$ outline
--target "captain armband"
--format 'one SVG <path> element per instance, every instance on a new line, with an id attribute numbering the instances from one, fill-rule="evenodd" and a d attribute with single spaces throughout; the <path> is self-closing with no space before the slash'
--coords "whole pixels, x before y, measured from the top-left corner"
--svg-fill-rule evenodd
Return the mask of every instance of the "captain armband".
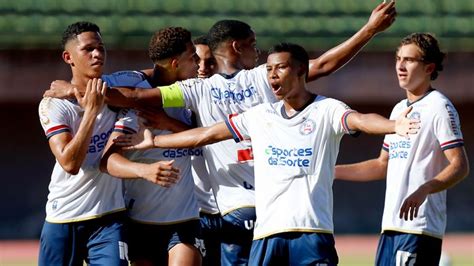
<path id="1" fill-rule="evenodd" d="M 185 105 L 184 95 L 182 90 L 178 84 L 174 83 L 173 85 L 160 87 L 160 89 L 162 100 L 163 107 L 184 107 Z"/>

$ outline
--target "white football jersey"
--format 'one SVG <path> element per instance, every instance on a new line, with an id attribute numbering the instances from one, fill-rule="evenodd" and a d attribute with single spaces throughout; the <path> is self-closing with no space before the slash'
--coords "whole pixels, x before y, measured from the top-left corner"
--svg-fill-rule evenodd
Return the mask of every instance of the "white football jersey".
<path id="1" fill-rule="evenodd" d="M 417 118 L 421 120 L 421 128 L 417 135 L 411 135 L 409 140 L 395 134 L 385 135 L 383 147 L 389 154 L 385 200 L 385 204 L 382 223 L 382 231 L 391 230 L 409 233 L 424 234 L 440 238 L 444 235 L 446 224 L 446 190 L 429 195 L 418 211 L 418 217 L 412 221 L 400 219 L 399 214 L 401 206 L 406 198 L 423 184 L 432 179 L 449 164 L 443 152 L 444 150 L 464 145 L 459 118 L 456 110 L 450 101 L 438 91 L 431 91 L 421 99 L 411 104 L 413 108 L 409 115 L 410 118 Z M 391 119 L 395 119 L 410 105 L 406 98 L 398 103 L 394 108 L 391 114 Z"/>
<path id="2" fill-rule="evenodd" d="M 259 105 L 239 115 L 230 115 L 226 123 L 236 142 L 251 138 L 252 142 L 255 165 L 255 181 L 256 211 L 257 219 L 254 231 L 254 239 L 258 239 L 283 232 L 318 232 L 333 233 L 333 222 L 332 218 L 333 208 L 332 186 L 334 177 L 334 168 L 338 154 L 340 141 L 343 135 L 349 132 L 345 121 L 348 114 L 352 112 L 346 105 L 339 101 L 318 95 L 315 101 L 289 120 L 282 117 L 283 102 Z"/>
<path id="3" fill-rule="evenodd" d="M 57 161 L 52 172 L 48 198 L 46 206 L 46 221 L 53 223 L 65 223 L 93 219 L 114 212 L 124 210 L 124 202 L 122 194 L 122 184 L 120 180 L 101 172 L 99 166 L 103 150 L 113 129 L 117 114 L 105 106 L 97 117 L 94 126 L 86 157 L 79 171 L 75 176 L 66 172 Z M 48 139 L 56 134 L 68 132 L 73 136 L 78 132 L 84 110 L 74 101 L 51 98 L 43 98 L 39 106 L 39 115 L 42 126 Z"/>
<path id="4" fill-rule="evenodd" d="M 200 211 L 209 214 L 215 214 L 219 213 L 219 211 L 212 188 L 209 181 L 209 172 L 207 168 L 205 160 L 201 150 L 199 156 L 192 156 L 192 172 L 195 184 L 195 194 L 198 204 Z"/>
<path id="5" fill-rule="evenodd" d="M 125 200 L 127 205 L 129 217 L 138 222 L 153 224 L 165 224 L 176 223 L 199 218 L 198 208 L 194 193 L 194 182 L 191 170 L 191 156 L 202 156 L 202 149 L 151 149 L 142 151 L 138 150 L 125 153 L 126 157 L 134 162 L 149 163 L 174 160 L 174 166 L 180 169 L 180 180 L 175 184 L 168 188 L 164 188 L 143 179 L 124 179 L 125 195 Z M 151 88 L 151 86 L 145 79 L 142 73 L 134 71 L 121 71 L 103 78 L 109 82 L 111 86 L 128 86 L 146 88 Z M 139 129 L 138 119 L 134 110 L 122 111 L 115 128 L 127 132 L 137 132 Z M 171 117 L 184 122 L 190 124 L 191 120 L 191 112 L 183 108 L 165 108 L 165 112 Z M 152 131 L 155 135 L 168 134 L 173 132 L 156 129 Z"/>
<path id="6" fill-rule="evenodd" d="M 277 101 L 267 80 L 265 64 L 251 70 L 242 70 L 230 76 L 216 74 L 206 79 L 190 79 L 176 83 L 183 94 L 182 105 L 196 113 L 198 125 L 202 127 L 206 127 L 225 120 L 227 115 L 234 113 L 240 113 L 261 103 Z M 251 142 L 247 141 L 236 143 L 232 139 L 203 147 L 204 154 L 210 175 L 210 183 L 215 194 L 218 207 L 222 215 L 239 208 L 255 206 L 253 162 Z M 163 97 L 163 105 L 168 105 L 166 97 Z"/>

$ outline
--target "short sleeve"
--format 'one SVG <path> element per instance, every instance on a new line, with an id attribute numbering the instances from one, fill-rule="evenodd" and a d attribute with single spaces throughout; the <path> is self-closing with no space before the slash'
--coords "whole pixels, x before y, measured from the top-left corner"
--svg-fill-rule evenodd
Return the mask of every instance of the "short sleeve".
<path id="1" fill-rule="evenodd" d="M 108 86 L 112 86 L 133 87 L 141 87 L 137 85 L 139 84 L 145 80 L 146 80 L 144 75 L 142 72 L 136 71 L 119 71 L 108 75 L 104 75 L 101 77 L 103 81 L 107 82 Z"/>
<path id="2" fill-rule="evenodd" d="M 236 142 L 240 142 L 250 138 L 247 125 L 247 116 L 249 115 L 248 111 L 240 114 L 232 114 L 228 115 L 225 121 L 226 125 L 233 136 L 233 138 Z"/>
<path id="3" fill-rule="evenodd" d="M 456 147 L 463 146 L 464 144 L 460 123 L 459 117 L 457 111 L 451 103 L 445 103 L 444 106 L 439 108 L 435 115 L 434 120 L 434 133 L 440 144 L 441 149 L 445 150 Z"/>
<path id="4" fill-rule="evenodd" d="M 119 114 L 117 118 L 117 120 L 114 126 L 114 132 L 120 132 L 126 134 L 132 134 L 138 132 L 140 127 L 137 112 L 133 109 L 122 109 Z"/>
<path id="5" fill-rule="evenodd" d="M 356 112 L 349 107 L 349 106 L 342 102 L 336 100 L 332 100 L 329 114 L 331 115 L 330 119 L 332 127 L 337 134 L 348 134 L 355 135 L 357 132 L 349 128 L 348 124 L 347 123 L 347 118 L 349 114 L 354 112 Z"/>
<path id="6" fill-rule="evenodd" d="M 71 116 L 71 112 L 64 103 L 65 100 L 61 100 L 50 98 L 43 98 L 39 106 L 39 116 L 41 124 L 47 138 L 48 139 L 55 135 L 65 132 L 71 133 L 71 126 L 70 121 L 72 121 Z"/>

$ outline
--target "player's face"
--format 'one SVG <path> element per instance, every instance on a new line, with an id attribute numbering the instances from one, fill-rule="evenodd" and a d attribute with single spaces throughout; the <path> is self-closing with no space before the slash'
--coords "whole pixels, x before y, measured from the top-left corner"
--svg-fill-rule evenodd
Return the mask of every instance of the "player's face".
<path id="1" fill-rule="evenodd" d="M 74 72 L 78 74 L 82 73 L 86 78 L 96 78 L 102 75 L 106 57 L 106 50 L 99 33 L 95 32 L 84 32 L 76 36 L 78 37 L 69 41 L 66 45 L 63 54 L 64 60 L 72 67 Z"/>
<path id="2" fill-rule="evenodd" d="M 195 44 L 196 52 L 196 53 L 199 58 L 198 65 L 199 67 L 197 73 L 199 78 L 206 78 L 211 76 L 215 73 L 216 62 L 208 45 L 201 44 L 197 44 L 196 46 Z"/>
<path id="3" fill-rule="evenodd" d="M 418 89 L 426 87 L 430 81 L 430 77 L 432 70 L 430 65 L 423 62 L 421 50 L 414 44 L 408 44 L 400 47 L 396 55 L 396 70 L 399 83 L 400 87 L 408 91 L 413 92 Z"/>
<path id="4" fill-rule="evenodd" d="M 257 63 L 259 54 L 259 50 L 256 47 L 256 40 L 255 33 L 251 32 L 253 33 L 246 39 L 242 40 L 239 41 L 241 56 L 241 62 L 244 69 L 251 69 L 255 67 Z"/>
<path id="5" fill-rule="evenodd" d="M 286 52 L 281 52 L 279 53 L 273 53 L 268 56 L 266 65 L 267 71 L 267 77 L 271 86 L 276 97 L 280 100 L 284 98 L 288 98 L 294 96 L 299 93 L 299 89 L 303 86 L 299 83 L 304 82 L 304 78 L 297 74 L 300 71 L 301 65 L 296 63 L 291 57 L 290 53 Z"/>
<path id="6" fill-rule="evenodd" d="M 194 45 L 190 42 L 185 46 L 187 47 L 185 52 L 184 52 L 177 58 L 178 62 L 176 70 L 177 72 L 177 79 L 179 80 L 183 80 L 191 78 L 195 78 L 197 73 L 198 67 L 197 63 L 199 59 L 195 51 L 196 51 Z"/>

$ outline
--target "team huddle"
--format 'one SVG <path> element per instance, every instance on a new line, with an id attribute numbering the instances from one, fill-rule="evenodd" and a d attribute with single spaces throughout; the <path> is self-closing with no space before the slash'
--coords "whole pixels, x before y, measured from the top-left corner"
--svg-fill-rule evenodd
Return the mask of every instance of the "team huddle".
<path id="1" fill-rule="evenodd" d="M 338 265 L 334 239 L 332 186 L 334 180 L 368 181 L 386 179 L 386 192 L 381 235 L 376 257 L 376 265 L 438 265 L 446 222 L 446 191 L 467 176 L 469 169 L 457 112 L 452 103 L 430 84 L 441 70 L 444 56 L 435 37 L 428 33 L 414 33 L 404 37 L 397 48 L 395 68 L 400 87 L 406 91 L 406 98 L 395 106 L 389 119 L 374 113 L 361 114 L 338 100 L 315 94 L 307 90 L 307 83 L 331 74 L 346 64 L 376 35 L 391 26 L 396 16 L 394 1 L 376 6 L 367 23 L 349 39 L 316 58 L 310 58 L 304 48 L 296 44 L 282 42 L 271 47 L 265 64 L 257 66 L 256 34 L 247 23 L 236 20 L 222 20 L 215 23 L 206 35 L 193 40 L 190 31 L 180 27 L 168 27 L 157 31 L 150 40 L 148 52 L 153 68 L 104 74 L 106 51 L 98 25 L 88 22 L 77 22 L 67 27 L 62 36 L 63 60 L 70 66 L 72 77 L 69 81 L 54 80 L 39 106 L 40 120 L 56 160 L 51 179 L 46 207 L 46 219 L 41 233 L 39 265 L 155 265 Z M 345 134 L 357 135 L 361 132 L 386 136 L 378 158 L 347 165 L 336 165 L 340 141 Z"/>

